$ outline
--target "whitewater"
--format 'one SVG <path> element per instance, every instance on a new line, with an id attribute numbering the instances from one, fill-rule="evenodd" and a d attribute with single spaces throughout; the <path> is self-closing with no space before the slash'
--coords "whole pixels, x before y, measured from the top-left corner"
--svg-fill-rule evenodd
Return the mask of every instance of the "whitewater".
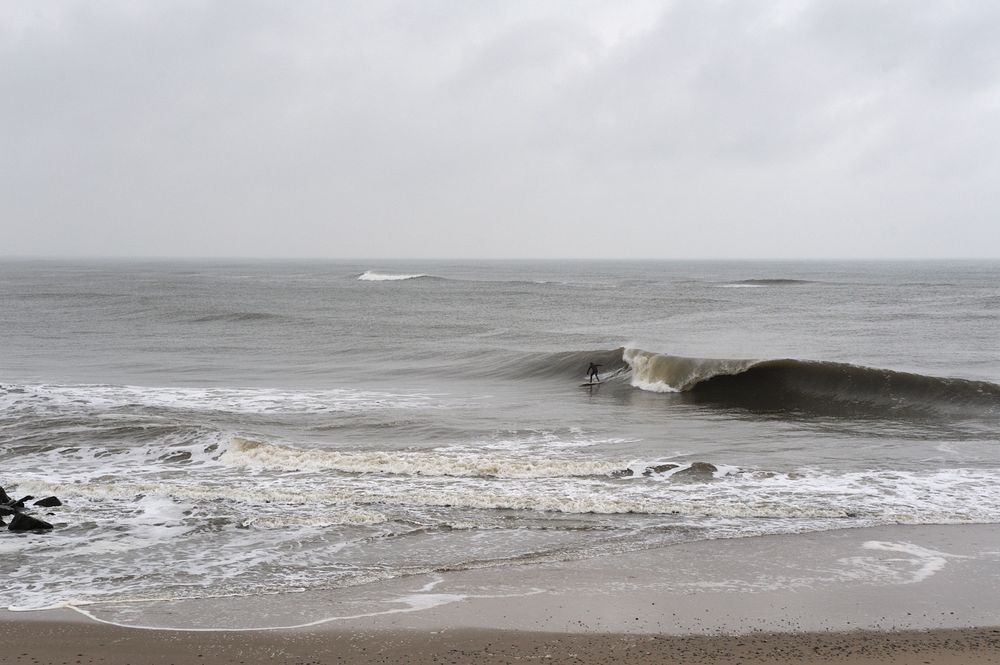
<path id="1" fill-rule="evenodd" d="M 63 506 L 28 509 L 55 527 L 48 533 L 0 533 L 0 570 L 7 581 L 0 603 L 20 611 L 60 605 L 332 590 L 427 572 L 586 558 L 683 542 L 891 524 L 1000 524 L 1000 355 L 995 331 L 1000 323 L 1000 264 L 986 262 L 890 263 L 608 262 L 288 262 L 7 262 L 0 264 L 5 340 L 0 366 L 0 484 L 11 496 L 59 496 Z M 600 364 L 601 384 L 581 387 L 590 362 Z"/>

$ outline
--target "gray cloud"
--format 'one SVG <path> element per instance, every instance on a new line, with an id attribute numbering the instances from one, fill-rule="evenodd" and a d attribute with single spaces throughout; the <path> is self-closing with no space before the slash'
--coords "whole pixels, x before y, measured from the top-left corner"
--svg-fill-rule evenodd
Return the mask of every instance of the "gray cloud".
<path id="1" fill-rule="evenodd" d="M 673 3 L 385 2 L 73 2 L 37 3 L 26 1 L 0 5 L 0 221 L 3 254 L 242 256 L 567 256 L 600 257 L 997 256 L 1000 252 L 1000 46 L 1000 9 L 986 2 L 677 2 Z"/>

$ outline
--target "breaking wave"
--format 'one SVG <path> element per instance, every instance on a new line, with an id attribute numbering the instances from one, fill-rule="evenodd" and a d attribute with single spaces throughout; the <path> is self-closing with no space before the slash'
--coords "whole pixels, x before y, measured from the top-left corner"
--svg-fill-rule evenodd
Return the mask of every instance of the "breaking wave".
<path id="1" fill-rule="evenodd" d="M 859 407 L 945 411 L 973 411 L 988 415 L 1000 411 L 1000 385 L 984 381 L 939 377 L 842 363 L 788 359 L 759 360 L 739 359 L 699 359 L 653 353 L 637 349 L 624 349 L 623 358 L 631 370 L 631 384 L 643 390 L 665 393 L 682 393 L 694 401 L 716 402 L 767 409 L 784 409 L 822 405 L 850 404 L 853 410 Z"/>
<path id="2" fill-rule="evenodd" d="M 359 275 L 356 279 L 360 281 L 400 281 L 424 278 L 429 278 L 432 276 L 425 274 L 408 274 L 382 273 L 369 270 Z"/>
<path id="3" fill-rule="evenodd" d="M 771 411 L 802 410 L 849 415 L 910 412 L 960 413 L 979 417 L 1000 415 L 1000 385 L 986 381 L 934 376 L 837 362 L 785 359 L 728 359 L 683 357 L 624 347 L 610 350 L 576 351 L 525 355 L 515 369 L 507 366 L 490 367 L 490 374 L 506 374 L 512 378 L 537 377 L 584 380 L 589 362 L 599 363 L 601 379 L 612 386 L 629 386 L 654 393 L 677 393 L 685 402 L 743 407 Z"/>

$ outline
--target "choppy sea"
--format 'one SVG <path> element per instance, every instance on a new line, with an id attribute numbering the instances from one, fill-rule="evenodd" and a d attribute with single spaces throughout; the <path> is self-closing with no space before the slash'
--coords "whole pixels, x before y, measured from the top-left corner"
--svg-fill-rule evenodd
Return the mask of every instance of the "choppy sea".
<path id="1" fill-rule="evenodd" d="M 1000 523 L 1000 262 L 83 262 L 6 260 L 0 266 L 0 484 L 11 496 L 59 496 L 64 506 L 30 510 L 55 526 L 47 533 L 0 532 L 0 606 L 21 609 L 127 600 L 245 596 L 353 586 L 427 572 L 592 557 L 689 541 L 891 524 Z M 591 362 L 600 364 L 600 384 L 583 386 Z"/>

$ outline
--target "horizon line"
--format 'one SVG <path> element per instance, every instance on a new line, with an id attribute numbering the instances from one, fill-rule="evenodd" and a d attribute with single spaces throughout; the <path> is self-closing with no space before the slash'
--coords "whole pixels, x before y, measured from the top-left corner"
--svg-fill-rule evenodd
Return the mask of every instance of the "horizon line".
<path id="1" fill-rule="evenodd" d="M 338 256 L 291 256 L 223 255 L 186 256 L 182 255 L 82 255 L 0 254 L 0 261 L 166 261 L 266 261 L 359 262 L 390 261 L 399 262 L 491 261 L 500 262 L 527 261 L 584 261 L 607 262 L 656 261 L 690 261 L 695 262 L 728 261 L 746 262 L 761 261 L 777 262 L 782 261 L 825 261 L 848 262 L 879 261 L 1000 261 L 1000 255 L 988 256 L 882 256 L 858 257 L 839 256 L 761 257 L 725 257 L 697 256 L 693 257 L 659 256 L 624 257 L 620 256 L 597 257 L 583 256 L 560 257 L 556 256 L 526 257 L 438 256 L 432 257 L 378 256 L 352 257 Z"/>

